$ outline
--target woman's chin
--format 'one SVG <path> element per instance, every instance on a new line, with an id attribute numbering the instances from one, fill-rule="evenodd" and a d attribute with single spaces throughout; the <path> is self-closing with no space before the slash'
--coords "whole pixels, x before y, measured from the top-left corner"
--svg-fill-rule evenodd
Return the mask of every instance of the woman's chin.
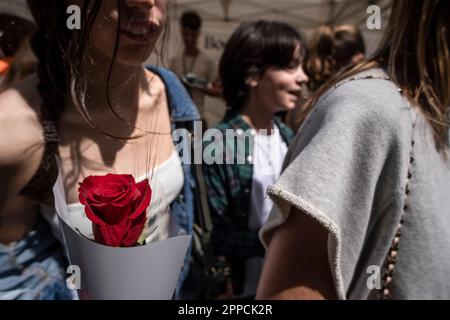
<path id="1" fill-rule="evenodd" d="M 111 52 L 115 51 L 113 49 L 109 50 L 103 50 L 100 48 L 93 48 L 92 54 L 96 57 L 95 60 L 105 62 L 114 60 L 114 65 L 120 65 L 132 67 L 140 66 L 146 62 L 149 58 L 152 52 L 152 48 L 144 50 L 130 50 L 127 48 L 120 48 L 115 55 Z"/>
<path id="2" fill-rule="evenodd" d="M 294 110 L 296 108 L 297 104 L 295 101 L 295 103 L 293 102 L 289 102 L 291 103 L 287 103 L 282 106 L 277 112 L 284 112 Z"/>
<path id="3" fill-rule="evenodd" d="M 154 46 L 149 46 L 145 47 L 139 46 L 133 47 L 135 46 L 128 46 L 118 49 L 118 53 L 116 58 L 121 60 L 124 63 L 128 61 L 129 64 L 137 64 L 142 63 L 148 60 L 150 56 L 154 49 Z"/>
<path id="4" fill-rule="evenodd" d="M 147 58 L 141 59 L 136 59 L 136 57 L 135 57 L 132 59 L 120 58 L 116 57 L 115 62 L 116 65 L 120 65 L 126 67 L 134 68 L 136 67 L 140 67 L 147 62 Z"/>

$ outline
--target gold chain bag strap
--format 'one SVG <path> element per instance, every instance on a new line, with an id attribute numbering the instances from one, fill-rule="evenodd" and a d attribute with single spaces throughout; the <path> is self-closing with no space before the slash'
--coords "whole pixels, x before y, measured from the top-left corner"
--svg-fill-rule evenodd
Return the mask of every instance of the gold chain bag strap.
<path id="1" fill-rule="evenodd" d="M 408 210 L 408 200 L 410 192 L 410 187 L 412 175 L 413 175 L 412 166 L 414 162 L 415 140 L 414 136 L 417 120 L 417 114 L 414 108 L 408 103 L 412 118 L 411 144 L 409 162 L 405 186 L 404 189 L 405 194 L 404 199 L 404 204 L 399 224 L 396 229 L 396 232 L 384 264 L 384 274 L 382 280 L 382 286 L 378 293 L 379 299 L 384 300 L 390 299 L 391 287 L 397 260 L 399 244 L 402 236 L 402 229 Z M 398 92 L 402 93 L 401 88 Z"/>
<path id="2" fill-rule="evenodd" d="M 409 161 L 409 165 L 407 173 L 407 177 L 405 187 L 405 196 L 404 205 L 399 224 L 396 229 L 396 232 L 384 264 L 384 275 L 383 273 L 381 288 L 378 293 L 378 298 L 382 300 L 388 300 L 390 297 L 390 289 L 392 282 L 397 259 L 399 245 L 402 233 L 402 229 L 407 213 L 408 208 L 407 204 L 410 191 L 410 181 L 412 177 L 412 165 L 414 162 L 414 150 L 415 142 L 414 137 L 417 115 L 412 107 L 408 104 L 412 117 L 411 145 Z M 386 77 L 369 75 L 368 76 L 358 77 L 353 77 L 336 85 L 335 84 L 335 89 L 346 83 L 351 81 L 360 80 L 378 79 L 381 80 L 391 81 L 390 77 Z M 399 88 L 396 90 L 403 96 L 403 90 Z"/>

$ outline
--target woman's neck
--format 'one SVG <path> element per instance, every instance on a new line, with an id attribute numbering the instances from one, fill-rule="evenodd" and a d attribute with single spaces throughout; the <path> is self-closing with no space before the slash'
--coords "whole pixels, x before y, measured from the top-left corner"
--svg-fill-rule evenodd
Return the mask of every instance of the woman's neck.
<path id="1" fill-rule="evenodd" d="M 136 66 L 124 65 L 117 62 L 111 68 L 109 59 L 100 59 L 97 57 L 92 60 L 97 62 L 86 66 L 83 71 L 86 78 L 85 107 L 89 117 L 100 127 L 114 127 L 118 125 L 121 127 L 125 124 L 124 119 L 128 124 L 124 127 L 133 127 L 136 123 L 139 109 L 145 104 L 151 105 L 150 101 L 154 101 L 155 92 L 153 92 L 151 84 L 152 79 L 149 72 L 142 66 Z M 67 110 L 70 113 L 75 111 L 75 103 L 69 103 Z"/>
<path id="2" fill-rule="evenodd" d="M 90 102 L 94 104 L 96 109 L 100 108 L 109 109 L 109 102 L 113 105 L 120 104 L 125 100 L 129 107 L 137 107 L 138 97 L 148 89 L 149 80 L 145 69 L 141 66 L 124 66 L 116 63 L 112 68 L 111 72 L 109 72 L 109 67 L 95 66 L 88 68 L 85 73 L 87 77 L 87 89 L 86 93 L 90 100 Z"/>

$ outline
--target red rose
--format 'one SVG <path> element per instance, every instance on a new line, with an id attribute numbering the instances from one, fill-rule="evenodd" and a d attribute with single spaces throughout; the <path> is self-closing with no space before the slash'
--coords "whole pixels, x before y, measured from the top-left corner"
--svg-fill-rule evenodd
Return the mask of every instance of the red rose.
<path id="1" fill-rule="evenodd" d="M 108 174 L 105 176 L 89 176 L 80 184 L 79 191 L 79 200 L 85 207 L 85 212 L 88 218 L 93 224 L 93 231 L 96 242 L 109 246 L 118 247 L 126 247 L 135 246 L 144 228 L 146 220 L 146 210 L 150 203 L 152 191 L 149 185 L 148 179 L 138 183 L 136 183 L 132 175 L 124 175 Z"/>

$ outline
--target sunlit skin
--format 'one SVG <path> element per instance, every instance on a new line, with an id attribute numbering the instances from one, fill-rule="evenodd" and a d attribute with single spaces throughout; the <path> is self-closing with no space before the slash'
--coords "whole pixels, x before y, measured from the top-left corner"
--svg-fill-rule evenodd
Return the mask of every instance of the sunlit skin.
<path id="1" fill-rule="evenodd" d="M 173 144 L 170 132 L 170 119 L 164 85 L 161 79 L 144 68 L 143 64 L 153 51 L 157 40 L 164 28 L 166 11 L 168 0 L 123 0 L 120 7 L 122 22 L 118 24 L 119 10 L 115 5 L 116 1 L 101 1 L 102 5 L 89 39 L 90 49 L 87 53 L 89 64 L 79 67 L 89 81 L 86 93 L 86 107 L 92 120 L 102 129 L 117 136 L 131 137 L 140 135 L 149 130 L 165 133 L 160 135 L 151 134 L 130 142 L 113 140 L 91 128 L 81 117 L 69 98 L 59 122 L 61 143 L 59 149 L 65 186 L 67 203 L 78 203 L 77 183 L 84 177 L 93 174 L 102 174 L 106 172 L 129 173 L 140 176 L 148 170 L 148 163 L 154 166 L 168 159 L 173 151 Z M 0 95 L 0 133 L 5 138 L 0 141 L 0 178 L 2 182 L 0 186 L 0 243 L 8 243 L 22 239 L 35 225 L 39 215 L 37 206 L 28 199 L 18 194 L 35 173 L 43 155 L 44 143 L 41 124 L 39 119 L 40 97 L 36 90 L 38 79 L 33 76 Z M 107 91 L 107 77 L 112 61 L 114 44 L 118 28 L 120 31 L 119 44 Z M 108 92 L 113 107 L 126 122 L 117 118 L 110 109 L 106 97 Z M 66 5 L 75 4 L 82 7 L 84 0 L 66 1 Z M 146 155 L 150 155 L 149 162 Z"/>
<path id="2" fill-rule="evenodd" d="M 329 265 L 327 252 L 328 234 L 325 228 L 316 221 L 296 208 L 292 208 L 288 218 L 283 224 L 272 232 L 269 241 L 266 257 L 257 292 L 256 299 L 297 300 L 297 299 L 312 300 L 337 299 L 336 293 Z"/>
<path id="3" fill-rule="evenodd" d="M 131 173 L 141 177 L 147 169 L 147 154 L 150 153 L 150 164 L 154 166 L 168 159 L 173 149 L 173 145 L 170 134 L 170 120 L 164 86 L 161 80 L 142 66 L 148 58 L 164 28 L 167 1 L 163 0 L 152 1 L 132 0 L 121 2 L 121 21 L 119 25 L 119 13 L 113 1 L 102 1 L 101 11 L 91 33 L 90 42 L 93 48 L 88 54 L 93 63 L 86 66 L 84 70 L 89 79 L 87 107 L 95 123 L 104 130 L 119 136 L 131 136 L 142 135 L 145 129 L 165 133 L 159 136 L 151 135 L 144 138 L 126 143 L 111 140 L 99 133 L 94 131 L 81 119 L 73 106 L 69 106 L 61 121 L 62 122 L 60 155 L 64 162 L 63 169 L 66 179 L 66 190 L 69 203 L 77 202 L 77 182 L 84 176 L 106 171 Z M 106 98 L 107 75 L 112 61 L 117 28 L 120 30 L 119 45 L 112 72 L 108 91 L 112 107 L 131 124 L 125 123 L 116 117 L 111 111 Z M 78 175 L 73 175 L 74 164 L 80 165 L 80 159 L 84 165 Z M 73 147 L 80 143 L 79 150 L 83 150 L 81 160 L 78 154 L 74 154 Z M 159 150 L 148 150 L 148 145 Z"/>

